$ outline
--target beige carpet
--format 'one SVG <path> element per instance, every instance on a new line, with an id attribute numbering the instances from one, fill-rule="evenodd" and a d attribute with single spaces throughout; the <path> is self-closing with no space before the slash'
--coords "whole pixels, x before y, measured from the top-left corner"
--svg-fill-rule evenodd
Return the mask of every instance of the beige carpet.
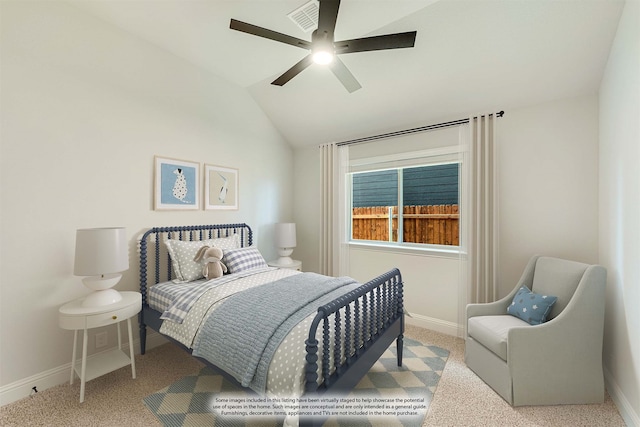
<path id="1" fill-rule="evenodd" d="M 132 381 L 130 368 L 126 367 L 86 383 L 86 398 L 83 404 L 78 403 L 79 386 L 77 382 L 72 386 L 65 384 L 38 393 L 32 398 L 28 398 L 0 408 L 0 426 L 12 427 L 37 426 L 160 426 L 159 422 L 143 403 L 144 397 L 176 381 L 184 376 L 198 372 L 203 365 L 172 345 L 168 344 L 151 350 L 144 356 L 136 356 L 137 379 Z M 464 340 L 407 325 L 406 336 L 428 344 L 432 344 L 450 350 L 449 357 L 423 425 L 430 426 L 589 426 L 625 427 L 624 423 L 611 399 L 607 396 L 606 401 L 599 405 L 577 405 L 513 408 L 505 402 L 467 368 L 463 362 Z"/>

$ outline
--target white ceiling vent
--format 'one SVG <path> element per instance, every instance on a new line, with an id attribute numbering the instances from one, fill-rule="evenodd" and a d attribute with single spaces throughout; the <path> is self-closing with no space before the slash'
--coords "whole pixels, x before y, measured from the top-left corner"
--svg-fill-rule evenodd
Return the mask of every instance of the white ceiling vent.
<path id="1" fill-rule="evenodd" d="M 312 0 L 307 3 L 287 15 L 297 26 L 305 32 L 309 32 L 317 28 L 318 20 L 319 4 L 317 0 Z"/>

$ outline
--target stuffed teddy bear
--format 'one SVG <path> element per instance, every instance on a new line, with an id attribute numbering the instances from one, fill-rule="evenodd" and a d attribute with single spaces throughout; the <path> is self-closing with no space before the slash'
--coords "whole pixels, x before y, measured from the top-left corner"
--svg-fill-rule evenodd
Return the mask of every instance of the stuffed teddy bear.
<path id="1" fill-rule="evenodd" d="M 197 262 L 202 259 L 204 263 L 203 270 L 203 275 L 209 280 L 223 276 L 223 274 L 227 272 L 227 267 L 222 262 L 223 250 L 215 247 L 203 246 L 198 251 L 193 261 Z"/>

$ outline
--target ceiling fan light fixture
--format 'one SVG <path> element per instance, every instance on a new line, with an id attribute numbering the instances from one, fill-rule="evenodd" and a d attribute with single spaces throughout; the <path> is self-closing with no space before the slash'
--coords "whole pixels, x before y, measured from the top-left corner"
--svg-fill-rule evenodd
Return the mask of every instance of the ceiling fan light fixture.
<path id="1" fill-rule="evenodd" d="M 310 21 L 317 17 L 317 28 L 311 33 L 311 41 L 305 40 L 247 23 L 233 19 L 230 20 L 230 29 L 239 31 L 311 51 L 298 62 L 273 81 L 271 85 L 282 86 L 314 63 L 327 65 L 349 93 L 361 88 L 361 86 L 342 61 L 335 55 L 352 53 L 414 47 L 417 31 L 383 35 L 336 41 L 334 35 L 340 4 L 340 0 L 315 0 L 303 6 L 304 11 L 303 15 Z M 307 30 L 314 27 L 308 24 Z M 319 7 L 316 14 L 315 6 Z"/>
<path id="2" fill-rule="evenodd" d="M 334 53 L 330 51 L 322 49 L 321 50 L 317 50 L 313 52 L 312 58 L 314 63 L 321 65 L 327 65 L 331 63 L 333 61 L 334 57 Z"/>

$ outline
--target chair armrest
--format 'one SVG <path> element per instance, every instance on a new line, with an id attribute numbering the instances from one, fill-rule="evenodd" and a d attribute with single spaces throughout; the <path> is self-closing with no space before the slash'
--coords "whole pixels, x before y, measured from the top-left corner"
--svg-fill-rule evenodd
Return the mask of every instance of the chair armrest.
<path id="1" fill-rule="evenodd" d="M 477 316 L 498 315 L 506 314 L 507 308 L 511 300 L 504 301 L 506 300 L 502 299 L 491 303 L 480 303 L 468 304 L 466 307 L 466 319 Z"/>
<path id="2" fill-rule="evenodd" d="M 506 296 L 496 301 L 488 303 L 477 303 L 467 304 L 466 309 L 466 317 L 467 321 L 470 317 L 492 315 L 500 315 L 507 314 L 507 308 L 512 301 L 519 287 L 516 287 Z"/>

